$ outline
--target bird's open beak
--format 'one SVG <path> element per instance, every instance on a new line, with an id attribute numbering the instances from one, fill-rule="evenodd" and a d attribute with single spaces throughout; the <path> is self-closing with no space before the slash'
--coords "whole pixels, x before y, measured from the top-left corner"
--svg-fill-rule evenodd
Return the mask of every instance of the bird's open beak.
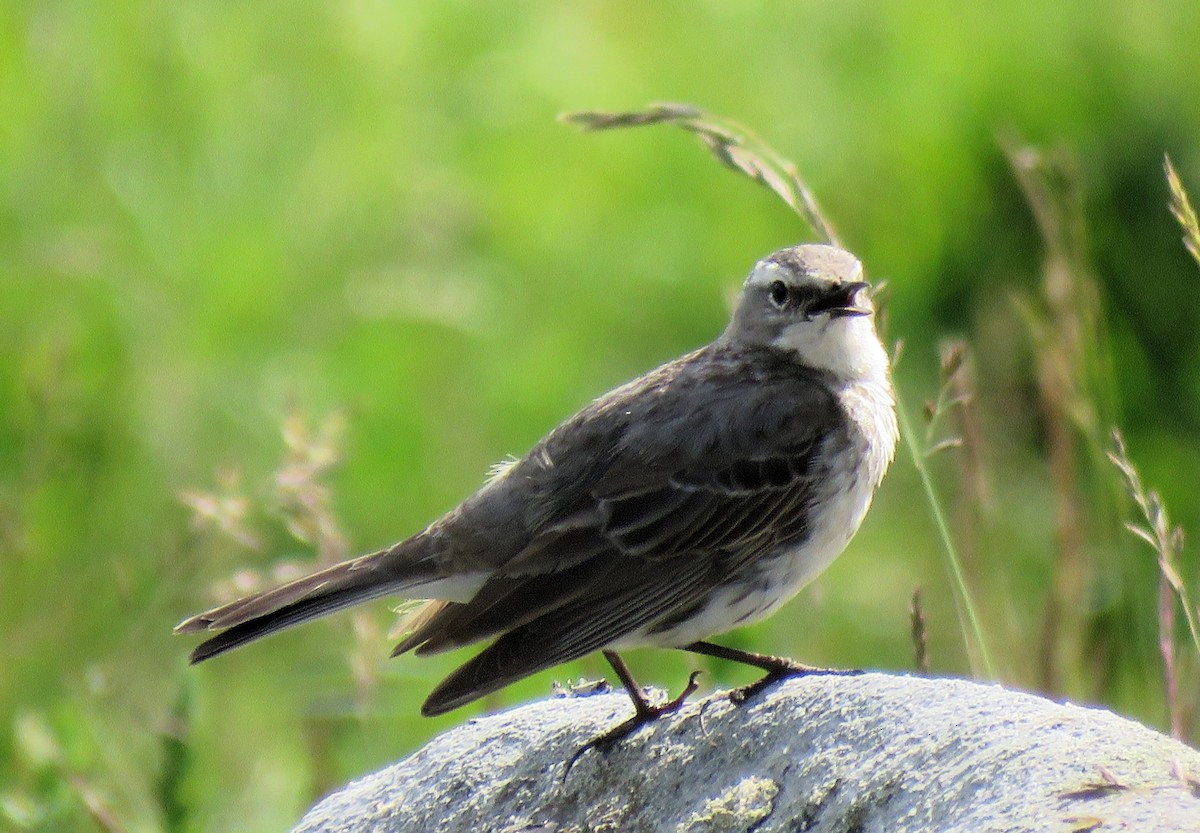
<path id="1" fill-rule="evenodd" d="M 809 315 L 822 312 L 828 313 L 833 317 L 858 316 L 869 315 L 873 312 L 870 307 L 859 303 L 858 298 L 859 293 L 867 289 L 870 284 L 860 281 L 854 281 L 841 284 L 834 288 L 808 308 Z"/>

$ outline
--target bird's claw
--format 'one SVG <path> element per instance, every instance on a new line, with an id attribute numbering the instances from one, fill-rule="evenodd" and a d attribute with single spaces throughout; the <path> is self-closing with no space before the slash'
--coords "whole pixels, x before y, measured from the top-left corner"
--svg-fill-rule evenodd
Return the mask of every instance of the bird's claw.
<path id="1" fill-rule="evenodd" d="M 631 734 L 644 725 L 653 721 L 664 715 L 678 711 L 684 704 L 687 698 L 697 690 L 700 671 L 693 671 L 689 676 L 688 683 L 678 696 L 665 704 L 655 706 L 644 702 L 635 701 L 635 715 L 590 740 L 582 746 L 570 757 L 566 763 L 563 775 L 564 781 L 577 760 L 586 752 L 593 748 L 602 753 L 607 752 L 620 740 Z"/>

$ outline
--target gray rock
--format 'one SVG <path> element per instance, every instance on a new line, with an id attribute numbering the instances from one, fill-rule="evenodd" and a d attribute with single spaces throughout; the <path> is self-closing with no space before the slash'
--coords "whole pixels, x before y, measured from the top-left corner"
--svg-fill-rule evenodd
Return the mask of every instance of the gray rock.
<path id="1" fill-rule="evenodd" d="M 701 700 L 632 734 L 606 753 L 588 750 L 564 778 L 565 762 L 586 741 L 632 714 L 624 692 L 553 698 L 469 722 L 442 735 L 405 760 L 355 782 L 318 803 L 297 826 L 296 833 L 454 831 L 524 833 L 755 831 L 759 833 L 903 831 L 1200 831 L 1200 753 L 1129 720 L 1102 710 L 1055 703 L 1037 696 L 961 680 L 899 677 L 872 673 L 859 676 L 814 676 L 788 680 L 736 708 L 720 694 Z"/>

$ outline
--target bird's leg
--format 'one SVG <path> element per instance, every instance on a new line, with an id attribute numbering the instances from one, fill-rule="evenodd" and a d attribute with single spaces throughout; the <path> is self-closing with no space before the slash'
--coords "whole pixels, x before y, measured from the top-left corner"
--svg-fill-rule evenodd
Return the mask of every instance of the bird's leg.
<path id="1" fill-rule="evenodd" d="M 863 672 L 855 669 L 844 670 L 809 666 L 787 658 L 749 652 L 726 647 L 703 641 L 698 641 L 682 647 L 686 651 L 740 663 L 763 669 L 767 673 L 754 683 L 732 690 L 729 695 L 730 701 L 739 705 L 776 682 L 788 677 L 812 674 L 833 675 L 856 675 Z"/>
<path id="2" fill-rule="evenodd" d="M 697 678 L 701 672 L 695 671 L 690 674 L 688 682 L 683 691 L 674 699 L 662 705 L 652 705 L 645 696 L 627 666 L 617 653 L 604 649 L 603 654 L 613 668 L 633 703 L 635 712 L 632 717 L 590 740 L 574 753 L 567 763 L 564 773 L 564 779 L 577 759 L 589 749 L 594 748 L 603 751 L 610 749 L 617 741 L 632 733 L 645 724 L 653 721 L 663 715 L 677 711 L 698 687 Z"/>

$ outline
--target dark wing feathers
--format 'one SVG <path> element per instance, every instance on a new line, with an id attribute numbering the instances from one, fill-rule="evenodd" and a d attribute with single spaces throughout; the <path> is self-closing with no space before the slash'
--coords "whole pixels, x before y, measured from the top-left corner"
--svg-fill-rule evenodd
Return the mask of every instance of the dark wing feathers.
<path id="1" fill-rule="evenodd" d="M 717 505 L 712 493 L 690 489 L 668 486 L 656 494 L 640 496 L 638 514 L 624 517 L 621 524 L 614 524 L 611 516 L 602 522 L 595 532 L 610 540 L 623 554 L 656 559 L 677 555 L 676 543 L 705 521 Z M 613 510 L 612 504 L 606 501 L 600 503 L 602 516 Z M 647 498 L 651 498 L 662 505 L 656 506 Z"/>
<path id="2" fill-rule="evenodd" d="M 607 511 L 604 526 L 610 535 L 626 535 L 663 521 L 676 512 L 691 513 L 692 509 L 687 504 L 697 502 L 698 496 L 694 489 L 679 488 L 671 483 L 662 488 L 639 492 L 605 501 Z M 599 519 L 601 513 L 593 512 L 593 516 Z"/>
<path id="3" fill-rule="evenodd" d="M 596 535 L 606 538 L 625 554 L 657 559 L 674 557 L 685 553 L 738 546 L 757 535 L 773 535 L 781 512 L 802 509 L 810 490 L 807 476 L 815 444 L 807 443 L 788 456 L 734 460 L 724 468 L 704 470 L 698 466 L 669 478 L 657 489 L 637 492 L 627 496 L 615 495 L 596 501 Z"/>
<path id="4" fill-rule="evenodd" d="M 450 711 L 533 673 L 585 655 L 608 645 L 621 635 L 640 629 L 657 620 L 696 602 L 714 582 L 714 564 L 693 560 L 683 565 L 643 562 L 630 574 L 623 568 L 619 580 L 592 587 L 591 592 L 549 613 L 507 632 L 481 653 L 456 670 L 434 689 L 422 707 L 422 713 L 431 716 Z"/>
<path id="5" fill-rule="evenodd" d="M 593 558 L 558 573 L 518 578 L 498 577 L 488 582 L 469 603 L 448 605 L 399 644 L 392 655 L 403 653 L 414 648 L 419 655 L 428 655 L 464 646 L 512 629 L 573 601 L 593 587 L 597 578 L 610 570 L 616 556 L 610 553 L 608 557 Z"/>
<path id="6" fill-rule="evenodd" d="M 808 409 L 809 424 L 796 426 L 784 443 L 763 441 L 755 453 L 734 448 L 702 458 L 680 456 L 671 471 L 655 470 L 655 460 L 643 453 L 639 468 L 626 472 L 615 463 L 586 497 L 576 498 L 560 524 L 549 524 L 509 566 L 517 569 L 520 580 L 502 570 L 475 599 L 446 613 L 445 620 L 429 622 L 421 652 L 440 650 L 500 634 L 498 641 L 453 674 L 431 694 L 423 711 L 430 715 L 450 710 L 529 674 L 581 656 L 703 606 L 706 596 L 736 569 L 776 545 L 806 534 L 819 437 L 829 435 L 828 409 Z M 538 568 L 577 561 L 567 545 L 589 552 L 588 562 L 606 566 L 594 572 L 530 573 Z M 796 398 L 764 385 L 767 393 L 795 406 Z M 490 587 L 503 585 L 504 608 L 498 607 Z"/>

